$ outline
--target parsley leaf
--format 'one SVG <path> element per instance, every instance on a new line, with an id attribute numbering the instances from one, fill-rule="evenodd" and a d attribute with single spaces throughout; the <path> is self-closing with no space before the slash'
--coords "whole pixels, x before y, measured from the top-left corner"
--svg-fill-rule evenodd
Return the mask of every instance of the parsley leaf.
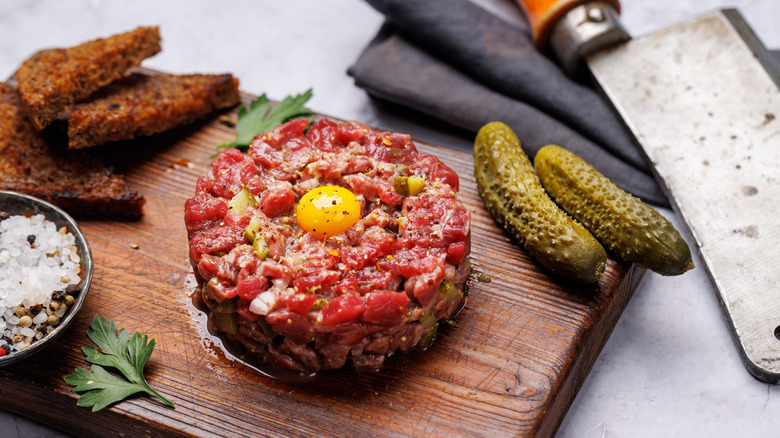
<path id="1" fill-rule="evenodd" d="M 176 406 L 149 386 L 144 377 L 143 370 L 156 344 L 153 338 L 150 342 L 147 336 L 137 332 L 130 336 L 126 328 L 118 330 L 113 320 L 108 320 L 96 314 L 86 335 L 98 346 L 86 346 L 82 347 L 86 360 L 92 364 L 91 371 L 80 367 L 73 373 L 64 377 L 65 382 L 74 387 L 75 392 L 86 392 L 78 399 L 77 406 L 92 407 L 93 413 L 137 393 L 143 392 L 156 396 L 171 408 Z M 103 367 L 110 367 L 120 372 L 126 380 L 121 379 L 106 371 Z"/>
<path id="2" fill-rule="evenodd" d="M 236 126 L 236 140 L 218 145 L 219 149 L 232 147 L 247 148 L 255 136 L 262 134 L 292 119 L 300 117 L 307 117 L 311 122 L 313 111 L 304 106 L 312 96 L 312 88 L 305 92 L 294 96 L 287 96 L 272 109 L 269 101 L 265 93 L 249 103 L 249 107 L 241 105 L 238 111 L 238 118 Z"/>

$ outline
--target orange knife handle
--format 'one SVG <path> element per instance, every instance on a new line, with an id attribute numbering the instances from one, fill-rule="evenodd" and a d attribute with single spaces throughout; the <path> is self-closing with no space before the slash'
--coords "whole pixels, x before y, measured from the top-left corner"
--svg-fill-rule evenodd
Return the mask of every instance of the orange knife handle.
<path id="1" fill-rule="evenodd" d="M 541 50 L 545 49 L 551 32 L 557 22 L 561 18 L 572 9 L 583 4 L 594 1 L 592 0 L 516 0 L 520 5 L 524 11 L 530 23 L 534 42 L 537 48 Z M 595 0 L 613 7 L 616 12 L 620 13 L 620 5 L 619 0 Z"/>

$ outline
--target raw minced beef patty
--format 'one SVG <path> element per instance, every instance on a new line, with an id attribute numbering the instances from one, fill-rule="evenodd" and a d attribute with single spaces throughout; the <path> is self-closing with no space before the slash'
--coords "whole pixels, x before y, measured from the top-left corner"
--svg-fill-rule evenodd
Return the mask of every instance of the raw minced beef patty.
<path id="1" fill-rule="evenodd" d="M 242 342 L 248 353 L 273 366 L 302 371 L 340 368 L 349 362 L 359 369 L 379 369 L 387 355 L 429 343 L 441 319 L 452 318 L 465 302 L 463 289 L 469 270 L 470 214 L 456 196 L 460 184 L 457 174 L 433 155 L 418 151 L 408 135 L 373 130 L 358 122 L 337 123 L 320 119 L 304 134 L 308 121 L 299 118 L 255 138 L 246 154 L 232 148 L 217 155 L 211 172 L 197 181 L 196 195 L 185 203 L 185 219 L 190 245 L 190 257 L 205 301 L 218 327 L 230 340 Z M 360 218 L 344 232 L 322 239 L 300 227 L 295 213 L 297 203 L 308 191 L 326 186 L 340 186 L 352 192 L 360 203 Z"/>

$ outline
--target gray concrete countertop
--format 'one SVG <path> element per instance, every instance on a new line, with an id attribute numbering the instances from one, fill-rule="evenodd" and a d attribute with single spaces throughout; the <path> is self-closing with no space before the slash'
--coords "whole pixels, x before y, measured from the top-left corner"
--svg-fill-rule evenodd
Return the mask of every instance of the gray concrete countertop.
<path id="1" fill-rule="evenodd" d="M 2 0 L 0 6 L 0 77 L 9 77 L 22 61 L 41 48 L 67 46 L 145 25 L 160 25 L 164 51 L 143 64 L 148 67 L 175 73 L 204 72 L 231 72 L 241 80 L 242 90 L 276 99 L 313 87 L 315 94 L 309 105 L 316 111 L 346 119 L 356 119 L 380 128 L 407 132 L 422 140 L 459 148 L 470 149 L 470 140 L 441 126 L 376 104 L 357 88 L 345 72 L 382 23 L 382 17 L 365 3 L 357 0 L 254 0 L 215 2 L 196 0 L 114 2 L 105 0 L 77 0 L 65 2 L 55 0 L 19 1 Z M 780 432 L 780 386 L 765 384 L 752 377 L 742 364 L 703 268 L 678 277 L 663 277 L 649 272 L 641 283 L 559 429 L 558 437 L 687 437 L 778 436 Z M 719 7 L 737 7 L 768 47 L 780 50 L 780 0 L 623 0 L 623 22 L 635 36 Z M 21 417 L 0 410 L 0 437 L 56 437 L 64 434 Z M 513 21 L 520 17 L 510 0 L 473 0 Z M 74 415 L 90 415 L 73 404 Z M 663 212 L 678 224 L 670 211 Z"/>

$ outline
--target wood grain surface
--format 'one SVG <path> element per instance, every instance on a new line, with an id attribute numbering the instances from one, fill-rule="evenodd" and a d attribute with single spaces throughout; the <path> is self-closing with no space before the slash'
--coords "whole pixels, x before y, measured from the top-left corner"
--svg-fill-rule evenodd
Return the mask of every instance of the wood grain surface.
<path id="1" fill-rule="evenodd" d="M 244 364 L 228 360 L 214 342 L 203 334 L 202 317 L 190 301 L 196 285 L 190 264 L 183 215 L 184 201 L 193 195 L 196 178 L 207 173 L 216 144 L 234 138 L 235 109 L 199 123 L 147 138 L 100 147 L 96 151 L 148 199 L 141 221 L 78 220 L 91 245 L 95 264 L 93 283 L 84 307 L 62 342 L 25 361 L 0 369 L 0 405 L 4 408 L 78 436 L 369 436 L 456 437 L 553 436 L 644 272 L 634 266 L 609 260 L 606 276 L 595 286 L 577 286 L 550 277 L 522 250 L 507 238 L 484 208 L 475 186 L 471 155 L 441 146 L 417 143 L 418 149 L 436 154 L 461 176 L 461 199 L 472 212 L 472 260 L 475 269 L 491 277 L 490 283 L 469 279 L 467 303 L 452 325 L 443 328 L 429 350 L 390 357 L 381 373 L 367 374 L 346 370 L 323 372 L 313 379 L 291 380 L 272 378 Z M 90 343 L 85 333 L 95 314 L 116 320 L 118 326 L 153 336 L 158 344 L 145 370 L 149 383 L 177 405 L 173 411 L 151 397 L 135 397 L 97 413 L 76 406 L 77 395 L 61 379 L 75 368 L 88 366 L 79 347 Z"/>

